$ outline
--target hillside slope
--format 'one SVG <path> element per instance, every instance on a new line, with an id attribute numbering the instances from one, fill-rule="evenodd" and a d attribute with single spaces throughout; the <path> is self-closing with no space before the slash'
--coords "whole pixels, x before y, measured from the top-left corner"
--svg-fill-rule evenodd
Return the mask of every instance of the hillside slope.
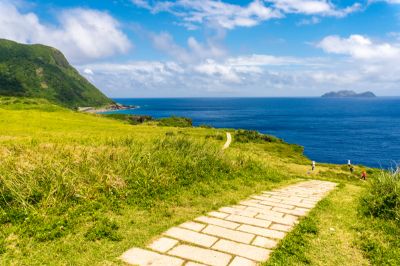
<path id="1" fill-rule="evenodd" d="M 0 95 L 7 96 L 20 96 L 40 98 L 44 98 L 61 105 L 72 108 L 80 106 L 104 106 L 113 102 L 77 72 L 68 62 L 62 53 L 54 48 L 38 44 L 32 45 L 26 45 L 3 39 L 0 39 Z"/>
<path id="2" fill-rule="evenodd" d="M 169 127 L 155 121 L 136 125 L 95 114 L 78 113 L 48 102 L 44 99 L 0 97 L 0 265 L 124 265 L 118 257 L 131 246 L 144 247 L 167 229 L 224 206 L 238 203 L 251 195 L 306 179 L 326 179 L 341 183 L 333 194 L 317 208 L 310 218 L 302 220 L 285 243 L 276 249 L 272 256 L 273 265 L 366 265 L 371 261 L 370 265 L 400 265 L 398 237 L 400 230 L 387 221 L 358 216 L 359 196 L 367 184 L 358 179 L 363 166 L 355 166 L 353 175 L 346 165 L 317 164 L 315 171 L 310 170 L 310 160 L 304 156 L 302 147 L 288 144 L 274 138 L 241 130 L 186 127 Z M 228 149 L 221 150 L 227 131 L 231 132 L 234 141 Z M 369 179 L 373 179 L 373 169 L 369 169 Z"/>

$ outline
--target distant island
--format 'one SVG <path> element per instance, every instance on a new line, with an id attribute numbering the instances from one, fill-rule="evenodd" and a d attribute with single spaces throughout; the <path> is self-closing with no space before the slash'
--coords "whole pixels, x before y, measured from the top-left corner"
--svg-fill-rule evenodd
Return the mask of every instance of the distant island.
<path id="1" fill-rule="evenodd" d="M 367 92 L 357 93 L 353 91 L 349 90 L 342 90 L 340 91 L 334 92 L 334 91 L 323 94 L 321 97 L 326 98 L 373 98 L 377 96 L 372 92 L 368 91 Z"/>

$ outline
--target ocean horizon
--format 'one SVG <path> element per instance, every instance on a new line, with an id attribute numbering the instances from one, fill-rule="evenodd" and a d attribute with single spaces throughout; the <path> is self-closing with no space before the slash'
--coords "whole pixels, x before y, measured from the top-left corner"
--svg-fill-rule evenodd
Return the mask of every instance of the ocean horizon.
<path id="1" fill-rule="evenodd" d="M 325 163 L 346 164 L 350 159 L 352 163 L 381 168 L 394 168 L 400 160 L 400 97 L 354 98 L 287 97 L 186 97 L 184 98 L 113 98 L 116 102 L 126 105 L 135 105 L 140 107 L 136 109 L 117 111 L 118 113 L 142 115 L 149 115 L 156 118 L 175 116 L 181 116 L 191 118 L 195 126 L 206 124 L 218 128 L 226 128 L 256 130 L 262 133 L 276 136 L 287 142 L 303 146 L 305 155 L 318 162 Z"/>

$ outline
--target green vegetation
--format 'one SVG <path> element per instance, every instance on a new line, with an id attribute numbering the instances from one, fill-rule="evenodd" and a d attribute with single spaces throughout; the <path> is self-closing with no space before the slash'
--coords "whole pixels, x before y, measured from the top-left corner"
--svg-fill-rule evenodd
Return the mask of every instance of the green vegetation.
<path id="1" fill-rule="evenodd" d="M 192 120 L 188 118 L 183 117 L 179 117 L 171 116 L 173 117 L 163 118 L 159 119 L 159 123 L 158 124 L 159 126 L 170 127 L 192 127 Z"/>
<path id="2" fill-rule="evenodd" d="M 362 195 L 376 194 L 369 185 L 380 173 L 357 165 L 353 175 L 346 167 L 319 163 L 315 171 L 310 171 L 310 160 L 304 156 L 302 147 L 288 144 L 274 138 L 266 139 L 253 133 L 235 131 L 230 149 L 220 150 L 225 141 L 225 130 L 191 127 L 191 121 L 179 118 L 165 119 L 161 122 L 147 121 L 136 125 L 126 116 L 81 114 L 58 106 L 46 100 L 9 97 L 0 97 L 0 262 L 6 265 L 123 265 L 118 258 L 124 251 L 133 246 L 143 247 L 166 229 L 220 207 L 236 203 L 252 194 L 309 178 L 335 181 L 342 184 L 315 208 L 281 244 L 273 254 L 269 265 L 368 265 L 396 265 L 399 261 L 399 227 L 396 221 L 364 214 L 361 210 L 360 199 Z M 364 169 L 369 170 L 369 182 L 360 181 L 358 175 Z"/>
<path id="3" fill-rule="evenodd" d="M 368 189 L 361 199 L 361 211 L 367 216 L 380 217 L 378 218 L 393 220 L 397 222 L 400 226 L 400 174 L 398 173 L 394 174 L 386 172 L 382 172 L 382 173 L 372 180 L 369 185 Z"/>
<path id="4" fill-rule="evenodd" d="M 386 200 L 386 195 L 381 195 L 378 191 L 382 191 L 383 186 L 392 198 L 395 188 L 391 174 L 384 173 L 380 176 L 376 174 L 369 185 L 361 181 L 341 183 L 338 189 L 318 204 L 311 212 L 282 242 L 266 265 L 371 265 L 400 265 L 400 242 L 398 238 L 400 234 L 400 227 L 396 220 L 390 220 L 374 217 L 377 213 L 393 218 L 393 210 L 385 204 L 380 204 Z M 393 188 L 386 187 L 388 182 L 393 184 Z"/>
<path id="5" fill-rule="evenodd" d="M 151 121 L 154 119 L 150 116 L 144 115 L 139 115 L 121 114 L 101 114 L 106 117 L 124 121 L 132 125 L 135 125 L 150 121 Z"/>
<path id="6" fill-rule="evenodd" d="M 244 143 L 253 142 L 259 143 L 264 142 L 281 142 L 283 141 L 273 136 L 262 134 L 256 131 L 250 130 L 237 130 L 235 133 L 235 140 L 238 142 Z"/>
<path id="7" fill-rule="evenodd" d="M 71 108 L 75 108 L 81 106 L 105 106 L 113 102 L 109 99 L 77 72 L 68 62 L 62 53 L 54 48 L 41 45 L 26 45 L 7 40 L 0 39 L 0 95 L 7 96 L 22 96 L 47 99 L 52 102 Z"/>

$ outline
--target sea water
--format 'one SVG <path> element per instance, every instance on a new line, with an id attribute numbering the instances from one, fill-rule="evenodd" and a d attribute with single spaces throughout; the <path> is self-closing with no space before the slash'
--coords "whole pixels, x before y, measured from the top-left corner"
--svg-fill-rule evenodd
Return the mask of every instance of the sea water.
<path id="1" fill-rule="evenodd" d="M 113 99 L 121 104 L 141 106 L 137 109 L 118 111 L 122 113 L 145 115 L 150 115 L 156 118 L 172 116 L 180 116 L 192 118 L 194 125 L 206 124 L 218 128 L 228 128 L 256 130 L 263 133 L 274 135 L 290 143 L 294 143 L 304 146 L 306 156 L 315 161 L 342 164 L 346 164 L 349 159 L 352 163 L 385 168 L 394 167 L 396 163 L 400 163 L 400 98 L 390 97 L 379 97 L 377 98 L 193 98 L 139 99 Z"/>

